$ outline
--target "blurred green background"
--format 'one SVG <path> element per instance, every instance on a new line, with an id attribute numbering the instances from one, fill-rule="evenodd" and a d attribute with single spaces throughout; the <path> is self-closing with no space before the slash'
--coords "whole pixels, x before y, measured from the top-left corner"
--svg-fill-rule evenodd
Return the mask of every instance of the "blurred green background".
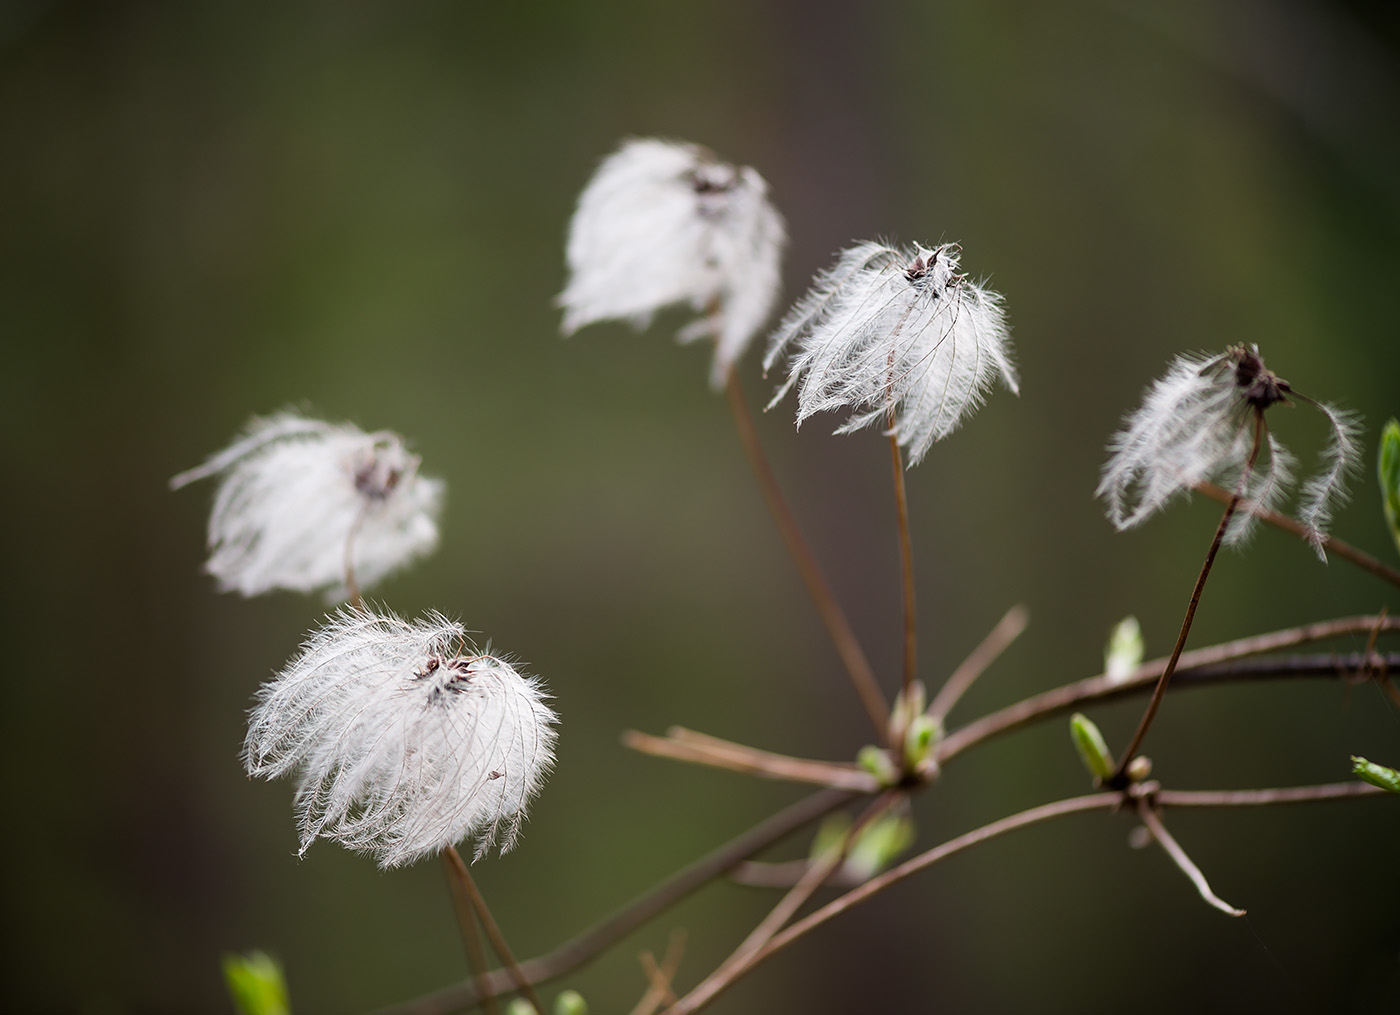
<path id="1" fill-rule="evenodd" d="M 281 958 L 298 1013 L 363 1011 L 446 985 L 466 972 L 438 865 L 389 873 L 326 843 L 296 861 L 290 784 L 249 783 L 237 762 L 248 702 L 325 610 L 314 598 L 220 596 L 200 570 L 209 488 L 168 493 L 166 479 L 224 444 L 250 415 L 292 405 L 406 435 L 450 491 L 439 553 L 375 591 L 400 613 L 442 609 L 521 657 L 548 682 L 563 718 L 558 766 L 516 851 L 476 870 L 519 954 L 540 953 L 802 792 L 627 753 L 618 732 L 680 724 L 802 756 L 849 758 L 870 736 L 759 498 L 702 349 L 673 346 L 674 314 L 640 337 L 618 325 L 557 337 L 564 231 L 577 191 L 624 135 L 695 139 L 764 173 L 791 229 L 785 304 L 852 238 L 962 242 L 965 268 L 1006 295 L 1025 393 L 1001 393 L 909 476 L 919 571 L 923 678 L 936 686 L 1012 602 L 1028 604 L 1032 627 L 954 713 L 954 722 L 1097 670 L 1108 629 L 1129 611 L 1141 618 L 1150 656 L 1167 653 L 1219 510 L 1205 501 L 1179 505 L 1132 534 L 1113 534 L 1092 494 L 1108 436 L 1173 354 L 1256 340 L 1273 368 L 1303 391 L 1353 407 L 1368 420 L 1367 469 L 1335 532 L 1396 564 L 1377 506 L 1374 434 L 1400 404 L 1394 301 L 1400 258 L 1400 16 L 1390 3 L 888 2 L 713 0 L 709 3 L 77 3 L 6 0 L 0 7 L 0 412 L 5 445 L 4 625 L 7 650 L 4 1003 L 13 1010 L 87 1013 L 227 1011 L 219 954 L 259 946 Z M 792 948 L 722 998 L 713 1011 L 1395 1011 L 1400 1005 L 1400 805 L 1374 800 L 1301 809 L 1173 814 L 1169 824 L 1244 920 L 1209 911 L 1160 852 L 1127 849 L 1128 819 L 1095 814 L 1021 833 L 929 871 Z M 1345 779 L 1348 753 L 1400 763 L 1400 716 L 1375 687 L 1303 681 L 1171 697 L 1147 746 L 1162 780 L 1178 789 L 1276 785 Z M 899 664 L 898 576 L 886 451 L 876 434 L 833 438 L 819 420 L 794 433 L 791 402 L 759 419 L 774 465 L 887 687 Z M 1216 565 L 1192 645 L 1398 604 L 1395 589 L 1270 530 Z M 1087 789 L 1062 720 L 961 757 L 917 803 L 924 847 L 1018 808 Z M 636 955 L 690 930 L 680 984 L 691 985 L 732 947 L 774 899 L 717 884 L 568 979 L 602 1012 L 628 1011 L 645 986 Z M 1275 410 L 1274 431 L 1307 461 L 1323 434 L 1315 413 Z M 1141 704 L 1092 709 L 1112 744 L 1127 740 Z M 742 380 L 756 402 L 771 388 L 749 355 Z"/>

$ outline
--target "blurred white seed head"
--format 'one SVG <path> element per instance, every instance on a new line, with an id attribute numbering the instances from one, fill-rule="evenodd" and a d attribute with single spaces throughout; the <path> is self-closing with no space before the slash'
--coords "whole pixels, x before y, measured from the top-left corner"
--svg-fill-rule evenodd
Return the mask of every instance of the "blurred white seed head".
<path id="1" fill-rule="evenodd" d="M 702 315 L 677 335 L 682 343 L 708 337 L 717 343 L 711 381 L 717 388 L 769 317 L 781 285 L 780 262 L 786 238 L 783 220 L 769 201 L 767 184 L 755 170 L 723 163 L 702 146 L 651 139 L 633 139 L 603 161 L 583 191 L 570 226 L 566 252 L 570 278 L 558 302 L 565 312 L 561 330 L 568 336 L 587 324 L 606 319 L 627 319 L 640 330 L 648 325 L 654 312 L 674 304 L 687 304 Z"/>
<path id="2" fill-rule="evenodd" d="M 798 393 L 797 424 L 824 411 L 848 411 L 852 415 L 836 432 L 847 433 L 868 426 L 886 426 L 908 453 L 910 466 L 919 462 L 933 442 L 950 434 L 982 402 L 997 376 L 1014 392 L 1018 390 L 1000 296 L 973 283 L 958 272 L 959 246 L 897 248 L 874 242 L 864 242 L 842 252 L 832 267 L 816 277 L 809 292 L 792 308 L 770 340 L 764 363 L 765 371 L 790 349 L 788 377 L 768 407 L 775 406 L 794 385 Z"/>
<path id="3" fill-rule="evenodd" d="M 1240 489 L 1245 502 L 1232 518 L 1225 541 L 1238 544 L 1252 532 L 1258 511 L 1278 509 L 1291 487 L 1298 462 L 1264 425 L 1262 444 L 1253 466 L 1246 470 L 1254 444 L 1256 423 L 1271 406 L 1295 398 L 1316 407 L 1328 420 L 1330 432 L 1318 472 L 1303 485 L 1298 512 L 1320 557 L 1332 508 L 1346 502 L 1345 484 L 1359 457 L 1359 424 L 1354 415 L 1303 396 L 1266 367 L 1256 346 L 1238 345 L 1217 356 L 1179 356 L 1146 392 L 1142 406 L 1125 418 L 1124 426 L 1109 442 L 1110 455 L 1096 493 L 1107 501 L 1107 516 L 1119 531 L 1138 525 L 1179 495 L 1206 481 L 1234 492 Z"/>
<path id="4" fill-rule="evenodd" d="M 443 482 L 418 475 L 419 457 L 409 453 L 399 435 L 385 431 L 368 434 L 349 424 L 334 425 L 288 412 L 253 420 L 236 442 L 198 467 L 173 477 L 171 487 L 178 488 L 201 478 L 219 478 L 208 527 L 209 558 L 205 569 L 217 578 L 221 588 L 251 596 L 280 588 L 302 591 L 325 590 L 330 602 L 346 596 L 347 563 L 353 565 L 355 580 L 364 587 L 436 548 Z"/>
<path id="5" fill-rule="evenodd" d="M 461 626 L 435 614 L 411 624 L 390 613 L 347 608 L 330 617 L 274 679 L 259 690 L 245 743 L 244 759 L 248 774 L 269 779 L 292 773 L 299 779 L 295 802 L 303 854 L 318 835 L 372 856 L 385 868 L 407 864 L 465 840 L 474 840 L 478 858 L 495 844 L 504 853 L 514 845 L 527 808 L 552 768 L 556 718 L 537 679 L 523 677 L 501 656 L 473 651 Z"/>

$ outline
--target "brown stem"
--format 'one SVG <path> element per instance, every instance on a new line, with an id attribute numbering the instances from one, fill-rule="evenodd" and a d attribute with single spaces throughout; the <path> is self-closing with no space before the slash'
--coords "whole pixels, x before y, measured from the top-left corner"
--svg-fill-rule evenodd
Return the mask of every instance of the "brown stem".
<path id="1" fill-rule="evenodd" d="M 442 855 L 455 914 L 468 960 L 468 964 L 474 979 L 480 979 L 487 969 L 486 957 L 471 905 L 452 857 L 446 851 Z M 488 1015 L 498 1015 L 499 1009 L 493 993 L 484 990 L 480 1002 Z M 456 862 L 462 862 L 459 855 Z"/>
<path id="2" fill-rule="evenodd" d="M 899 444 L 895 435 L 891 432 L 889 439 L 893 472 L 901 566 L 903 610 L 903 693 L 906 701 L 917 673 L 916 646 L 916 630 L 917 626 L 914 567 L 904 469 Z M 904 731 L 893 731 L 901 740 Z"/>
<path id="3" fill-rule="evenodd" d="M 1026 628 L 1029 618 L 1027 609 L 1021 604 L 1011 607 L 983 640 L 952 674 L 935 696 L 928 709 L 928 714 L 940 723 L 977 679 Z"/>
<path id="4" fill-rule="evenodd" d="M 731 369 L 726 378 L 726 390 L 741 441 L 767 504 L 821 619 L 877 732 L 884 738 L 888 722 L 889 709 L 871 668 L 850 626 L 782 494 L 759 442 L 752 418 L 735 372 Z"/>
<path id="5" fill-rule="evenodd" d="M 1186 791 L 1158 790 L 1151 798 L 1158 806 L 1186 808 L 1219 807 L 1241 807 L 1314 802 L 1367 796 L 1387 792 L 1377 787 L 1357 781 L 1297 787 L 1224 791 Z"/>
<path id="6" fill-rule="evenodd" d="M 956 853 L 1017 829 L 1080 811 L 1115 809 L 1122 804 L 1122 795 L 1117 793 L 1096 793 L 1042 805 L 996 821 L 951 840 L 874 877 L 796 922 L 773 938 L 750 958 L 746 971 L 807 933 L 888 887 Z"/>
<path id="7" fill-rule="evenodd" d="M 548 981 L 581 967 L 643 924 L 718 876 L 724 874 L 749 857 L 853 799 L 851 793 L 823 790 L 798 801 L 644 893 L 608 918 L 545 954 L 522 962 L 520 968 L 533 984 Z M 475 981 L 468 980 L 420 998 L 383 1009 L 379 1015 L 449 1015 L 477 1004 L 481 995 Z M 510 988 L 509 974 L 498 969 L 481 980 L 497 994 Z"/>
<path id="8" fill-rule="evenodd" d="M 867 881 L 805 917 L 778 934 L 753 956 L 746 971 L 807 933 L 892 885 L 958 852 L 1014 830 L 1070 814 L 1093 810 L 1112 810 L 1122 806 L 1124 795 L 1116 792 L 1101 792 L 1042 805 L 990 823 L 921 854 Z M 1174 792 L 1153 790 L 1149 797 L 1161 806 L 1207 807 L 1295 803 L 1384 794 L 1383 790 L 1360 782 L 1280 789 L 1207 792 Z"/>
<path id="9" fill-rule="evenodd" d="M 844 861 L 852 844 L 863 828 L 887 809 L 895 798 L 893 793 L 885 793 L 847 830 L 838 848 L 812 862 L 799 880 L 760 923 L 719 967 L 669 1009 L 665 1015 L 692 1015 L 705 1006 L 747 970 L 753 957 L 787 922 Z"/>
<path id="10" fill-rule="evenodd" d="M 1135 757 L 1156 715 L 1184 648 L 1207 579 L 1226 532 L 1229 523 L 1237 508 L 1261 448 L 1264 429 L 1263 410 L 1256 408 L 1253 444 L 1234 493 L 1225 509 L 1195 584 L 1174 649 L 1166 667 L 1163 671 L 1139 724 L 1112 777 L 1106 784 L 1120 789 L 1127 784 L 1126 770 Z"/>
<path id="11" fill-rule="evenodd" d="M 677 972 L 684 951 L 685 931 L 677 930 L 672 933 L 666 954 L 659 966 L 649 952 L 642 953 L 641 961 L 648 980 L 648 988 L 629 1015 L 652 1015 L 662 1004 L 673 1003 L 676 999 L 671 984 Z"/>
<path id="12" fill-rule="evenodd" d="M 1280 649 L 1350 633 L 1363 633 L 1376 623 L 1376 617 L 1360 617 L 1316 624 L 1244 639 L 1182 654 L 1175 678 L 1177 685 L 1201 686 L 1242 680 L 1299 677 L 1327 677 L 1348 679 L 1359 673 L 1397 665 L 1395 653 L 1371 659 L 1359 654 L 1314 656 L 1280 660 L 1236 661 L 1248 655 Z M 974 745 L 1052 714 L 1066 712 L 1085 701 L 1107 701 L 1138 695 L 1162 674 L 1165 660 L 1158 659 L 1141 665 L 1135 673 L 1118 681 L 1103 674 L 1048 690 L 983 717 L 949 734 L 939 745 L 935 757 L 941 765 Z M 1389 617 L 1385 623 L 1385 631 L 1400 630 L 1400 621 Z"/>
<path id="13" fill-rule="evenodd" d="M 625 731 L 622 740 L 626 746 L 647 754 L 700 764 L 767 778 L 808 783 L 867 794 L 876 792 L 882 787 L 873 775 L 853 765 L 794 758 L 741 745 L 673 726 L 666 739 L 635 731 Z"/>
<path id="14" fill-rule="evenodd" d="M 1329 536 L 1323 536 L 1321 546 L 1330 553 L 1334 553 L 1387 582 L 1400 587 L 1400 572 L 1343 541 Z M 1244 499 L 1240 507 L 1266 523 L 1296 536 L 1311 545 L 1311 535 L 1308 527 L 1290 517 L 1268 509 Z M 1209 482 L 1202 482 L 1195 485 L 1197 491 L 1222 503 L 1227 503 L 1232 495 L 1227 491 Z"/>
<path id="15" fill-rule="evenodd" d="M 493 948 L 508 970 L 516 986 L 540 1015 L 546 1015 L 546 1010 L 527 975 L 523 971 L 513 954 L 470 873 L 469 869 L 454 846 L 448 846 L 445 852 L 464 889 Z"/>
<path id="16" fill-rule="evenodd" d="M 1231 906 L 1215 895 L 1204 875 L 1167 830 L 1154 811 L 1151 802 L 1141 798 L 1138 802 L 1138 814 L 1143 823 L 1172 860 L 1192 882 L 1204 901 L 1213 907 L 1233 917 L 1245 916 L 1245 910 Z"/>

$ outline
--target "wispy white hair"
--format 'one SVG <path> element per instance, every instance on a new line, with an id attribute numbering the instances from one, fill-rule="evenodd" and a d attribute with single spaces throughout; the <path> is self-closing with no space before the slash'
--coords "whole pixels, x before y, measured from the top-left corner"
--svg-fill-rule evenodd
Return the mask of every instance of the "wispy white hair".
<path id="1" fill-rule="evenodd" d="M 849 411 L 851 417 L 836 430 L 841 434 L 869 426 L 886 426 L 908 453 L 910 466 L 920 461 L 933 442 L 950 434 L 982 402 L 997 376 L 1014 392 L 1018 390 L 1000 296 L 958 274 L 960 249 L 956 245 L 898 248 L 875 242 L 863 242 L 842 252 L 833 266 L 816 277 L 809 292 L 794 305 L 771 338 L 763 366 L 769 370 L 784 352 L 791 351 L 787 378 L 769 405 L 774 406 L 796 385 L 798 394 L 797 424 L 822 411 Z"/>
<path id="2" fill-rule="evenodd" d="M 504 853 L 514 845 L 527 808 L 553 766 L 556 718 L 537 679 L 522 677 L 503 657 L 473 651 L 461 626 L 434 613 L 411 625 L 393 614 L 344 607 L 308 638 L 298 656 L 258 692 L 243 751 L 248 774 L 269 779 L 292 773 L 299 779 L 295 802 L 303 854 L 318 835 L 372 856 L 385 868 L 406 864 L 471 839 L 478 858 L 495 844 Z"/>
<path id="3" fill-rule="evenodd" d="M 1278 510 L 1294 481 L 1297 459 L 1264 427 L 1261 450 L 1245 475 L 1254 443 L 1256 422 L 1269 406 L 1292 395 L 1317 407 L 1328 419 L 1331 431 L 1319 472 L 1305 483 L 1300 500 L 1300 516 L 1320 557 L 1332 506 L 1346 502 L 1345 482 L 1357 462 L 1359 425 L 1355 417 L 1330 405 L 1305 398 L 1266 369 L 1256 347 L 1240 345 L 1216 356 L 1186 355 L 1175 357 L 1166 374 L 1147 389 L 1142 406 L 1130 414 L 1109 443 L 1110 456 L 1095 494 L 1106 499 L 1108 519 L 1120 530 L 1138 525 L 1178 496 L 1207 481 L 1233 492 L 1240 491 L 1245 502 L 1233 517 L 1224 539 L 1236 544 L 1249 536 L 1259 512 Z"/>
<path id="4" fill-rule="evenodd" d="M 674 304 L 687 304 L 702 315 L 677 335 L 683 343 L 707 336 L 717 342 L 711 381 L 717 388 L 770 315 L 781 284 L 780 261 L 786 238 L 783 220 L 768 199 L 768 185 L 754 169 L 723 163 L 702 146 L 654 139 L 632 139 L 603 161 L 581 194 L 569 230 L 566 253 L 570 277 L 557 302 L 565 311 L 561 330 L 568 336 L 587 324 L 606 319 L 627 319 L 639 330 L 646 327 L 656 311 Z"/>
<path id="5" fill-rule="evenodd" d="M 198 467 L 173 477 L 173 489 L 203 478 L 219 478 L 208 526 L 209 559 L 205 569 L 217 578 L 221 588 L 251 596 L 279 588 L 301 591 L 325 590 L 331 602 L 346 595 L 347 565 L 352 565 L 356 582 L 365 587 L 437 547 L 437 519 L 443 500 L 444 484 L 418 475 L 419 457 L 408 452 L 401 437 L 388 431 L 366 433 L 349 424 L 335 425 L 288 412 L 253 420 L 233 444 Z"/>

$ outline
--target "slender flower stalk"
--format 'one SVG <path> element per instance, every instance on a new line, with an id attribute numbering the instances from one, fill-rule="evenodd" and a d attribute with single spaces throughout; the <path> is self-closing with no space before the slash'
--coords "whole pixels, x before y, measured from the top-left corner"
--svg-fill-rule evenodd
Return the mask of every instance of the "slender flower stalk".
<path id="1" fill-rule="evenodd" d="M 917 675 L 917 617 L 914 566 L 907 494 L 899 443 L 892 432 L 889 437 L 890 445 L 901 565 L 903 616 L 903 672 L 902 686 L 904 697 L 908 698 Z M 896 731 L 901 738 L 903 731 Z"/>
<path id="2" fill-rule="evenodd" d="M 731 370 L 726 379 L 726 392 L 740 438 L 761 491 L 819 615 L 875 730 L 883 736 L 888 728 L 889 706 L 880 689 L 870 664 L 778 485 L 758 438 L 754 422 L 735 371 Z"/>

